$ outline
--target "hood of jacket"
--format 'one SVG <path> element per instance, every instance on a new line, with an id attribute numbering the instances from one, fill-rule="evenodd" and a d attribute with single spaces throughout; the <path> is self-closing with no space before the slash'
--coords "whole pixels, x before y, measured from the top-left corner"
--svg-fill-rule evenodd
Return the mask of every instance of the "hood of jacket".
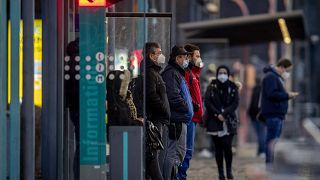
<path id="1" fill-rule="evenodd" d="M 268 73 L 272 73 L 279 77 L 283 80 L 284 80 L 282 76 L 278 73 L 273 65 L 269 65 L 263 68 L 263 71 L 266 75 Z"/>

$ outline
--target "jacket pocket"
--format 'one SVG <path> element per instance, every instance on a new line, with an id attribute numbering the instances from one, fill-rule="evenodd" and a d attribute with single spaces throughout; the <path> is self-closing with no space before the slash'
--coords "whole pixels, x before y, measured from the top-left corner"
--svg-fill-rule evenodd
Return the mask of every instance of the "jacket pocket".
<path id="1" fill-rule="evenodd" d="M 178 140 L 180 137 L 182 130 L 182 123 L 172 123 L 168 125 L 169 133 L 169 138 L 172 140 Z"/>

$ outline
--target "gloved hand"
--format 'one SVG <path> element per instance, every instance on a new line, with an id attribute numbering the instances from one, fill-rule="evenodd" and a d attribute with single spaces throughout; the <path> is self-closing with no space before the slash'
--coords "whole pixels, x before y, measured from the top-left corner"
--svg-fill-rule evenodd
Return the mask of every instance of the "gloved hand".
<path id="1" fill-rule="evenodd" d="M 193 107 L 193 111 L 196 112 L 200 109 L 200 104 L 192 103 Z"/>
<path id="2" fill-rule="evenodd" d="M 182 130 L 182 123 L 172 123 L 168 125 L 169 133 L 169 138 L 173 140 L 178 140 L 180 137 Z"/>

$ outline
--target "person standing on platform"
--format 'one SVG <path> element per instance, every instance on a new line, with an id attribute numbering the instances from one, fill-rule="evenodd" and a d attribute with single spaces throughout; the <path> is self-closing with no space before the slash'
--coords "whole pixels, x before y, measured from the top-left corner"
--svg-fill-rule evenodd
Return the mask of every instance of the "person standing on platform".
<path id="1" fill-rule="evenodd" d="M 261 107 L 261 114 L 266 120 L 267 129 L 266 144 L 266 159 L 267 169 L 272 168 L 273 159 L 274 155 L 274 148 L 277 140 L 280 136 L 282 131 L 283 122 L 288 109 L 288 100 L 294 98 L 299 94 L 296 92 L 288 92 L 285 88 L 285 80 L 289 78 L 290 75 L 289 72 L 292 68 L 293 64 L 289 59 L 280 59 L 275 67 L 271 65 L 264 68 L 265 77 L 264 77 L 262 82 Z"/>
<path id="2" fill-rule="evenodd" d="M 192 118 L 192 122 L 187 125 L 187 149 L 186 154 L 182 163 L 179 167 L 178 176 L 179 180 L 185 180 L 187 176 L 187 171 L 190 165 L 190 160 L 192 159 L 194 148 L 194 144 L 196 125 L 198 123 L 202 123 L 203 111 L 202 99 L 201 95 L 200 86 L 200 77 L 199 75 L 202 69 L 203 65 L 200 55 L 200 48 L 192 44 L 188 44 L 183 47 L 191 54 L 188 57 L 190 61 L 188 68 L 185 69 L 185 79 L 187 83 L 192 99 L 193 110 L 194 114 Z"/>
<path id="3" fill-rule="evenodd" d="M 162 54 L 161 49 L 159 44 L 155 42 L 146 42 L 144 51 L 145 50 L 146 82 L 146 110 L 147 122 L 152 122 L 155 127 L 159 130 L 160 138 L 162 138 L 163 130 L 163 126 L 169 124 L 170 114 L 170 108 L 167 95 L 166 88 L 165 84 L 159 72 L 160 72 L 161 68 L 160 64 L 165 63 L 165 56 Z M 159 160 L 159 150 L 152 148 L 155 146 L 148 146 L 152 142 L 147 142 L 148 149 L 147 157 L 146 172 L 150 179 L 155 180 L 163 180 L 162 174 L 160 169 Z"/>
<path id="4" fill-rule="evenodd" d="M 257 146 L 258 144 L 257 151 L 257 156 L 263 158 L 265 158 L 265 145 L 266 131 L 266 127 L 264 123 L 257 119 L 257 117 L 260 111 L 261 103 L 260 99 L 261 95 L 261 81 L 258 77 L 256 80 L 256 83 L 252 91 L 251 99 L 248 111 L 248 114 L 251 120 L 251 123 L 255 131 L 257 140 Z"/>
<path id="5" fill-rule="evenodd" d="M 188 67 L 189 62 L 187 58 L 188 52 L 181 46 L 174 46 L 171 51 L 170 58 L 168 64 L 162 73 L 163 79 L 166 85 L 167 93 L 170 106 L 171 115 L 170 120 L 170 124 L 165 128 L 164 133 L 164 144 L 165 148 L 162 158 L 162 171 L 164 180 L 168 180 L 177 179 L 178 167 L 182 162 L 186 152 L 186 140 L 187 126 L 191 121 L 193 115 L 193 111 L 192 100 L 187 84 L 184 78 L 185 74 L 185 70 L 184 69 Z"/>
<path id="6" fill-rule="evenodd" d="M 205 96 L 205 105 L 207 113 L 207 118 L 206 125 L 208 134 L 213 136 L 213 140 L 215 147 L 215 157 L 218 169 L 219 176 L 219 180 L 225 180 L 224 167 L 224 159 L 226 163 L 226 174 L 228 179 L 233 179 L 232 168 L 232 161 L 233 157 L 232 150 L 232 143 L 234 135 L 237 134 L 237 129 L 239 122 L 236 116 L 235 112 L 238 107 L 239 103 L 239 94 L 237 85 L 233 82 L 229 80 L 230 72 L 229 68 L 224 65 L 220 65 L 217 69 L 216 79 L 212 80 L 211 84 L 208 87 Z"/>

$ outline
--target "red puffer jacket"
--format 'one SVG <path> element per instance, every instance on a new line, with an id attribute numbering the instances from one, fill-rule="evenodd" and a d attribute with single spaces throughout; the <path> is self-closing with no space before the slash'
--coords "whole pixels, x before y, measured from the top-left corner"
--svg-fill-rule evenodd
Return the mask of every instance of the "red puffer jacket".
<path id="1" fill-rule="evenodd" d="M 189 67 L 185 72 L 185 79 L 187 83 L 192 99 L 192 101 L 194 109 L 194 115 L 192 119 L 193 122 L 199 123 L 203 123 L 202 116 L 203 118 L 203 106 L 201 94 L 200 89 L 200 80 L 199 75 L 201 71 L 201 68 L 194 66 L 192 66 L 190 71 Z"/>

